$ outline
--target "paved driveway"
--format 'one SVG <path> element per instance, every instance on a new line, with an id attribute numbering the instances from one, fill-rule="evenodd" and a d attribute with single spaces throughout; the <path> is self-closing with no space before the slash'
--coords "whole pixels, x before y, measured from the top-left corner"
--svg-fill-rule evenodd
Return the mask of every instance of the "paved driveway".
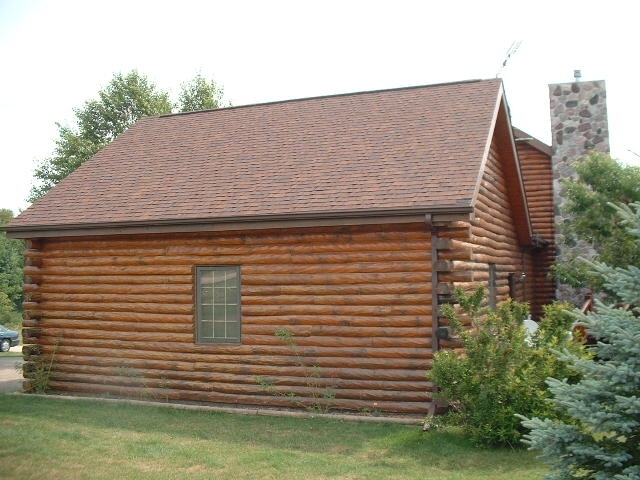
<path id="1" fill-rule="evenodd" d="M 21 372 L 18 371 L 18 366 L 21 366 L 22 362 L 22 357 L 6 356 L 6 354 L 0 353 L 0 392 L 6 393 L 7 392 L 14 392 L 22 390 L 22 382 L 23 380 Z M 21 352 L 22 346 L 21 346 L 11 348 L 12 351 L 16 350 Z"/>

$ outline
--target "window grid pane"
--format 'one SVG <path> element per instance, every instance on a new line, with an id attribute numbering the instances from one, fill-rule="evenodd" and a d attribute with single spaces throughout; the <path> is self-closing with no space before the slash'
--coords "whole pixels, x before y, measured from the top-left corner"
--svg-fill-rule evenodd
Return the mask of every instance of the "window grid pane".
<path id="1" fill-rule="evenodd" d="M 198 303 L 197 336 L 198 342 L 240 342 L 239 272 L 239 267 L 235 266 L 223 267 L 197 267 Z"/>

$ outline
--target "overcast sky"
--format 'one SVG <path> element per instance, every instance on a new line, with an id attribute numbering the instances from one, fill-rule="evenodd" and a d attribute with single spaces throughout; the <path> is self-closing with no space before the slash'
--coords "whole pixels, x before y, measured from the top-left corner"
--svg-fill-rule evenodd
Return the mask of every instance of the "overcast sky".
<path id="1" fill-rule="evenodd" d="M 226 98 L 236 105 L 331 94 L 496 77 L 514 40 L 523 41 L 501 72 L 514 126 L 550 144 L 548 84 L 572 81 L 575 68 L 582 71 L 582 80 L 606 80 L 612 155 L 626 163 L 640 164 L 640 139 L 635 117 L 640 113 L 637 16 L 629 1 L 450 1 L 276 1 L 50 0 L 0 0 L 0 208 L 10 208 L 16 213 L 25 208 L 36 161 L 51 155 L 57 135 L 56 122 L 73 126 L 73 108 L 81 107 L 112 79 L 113 73 L 137 70 L 175 98 L 180 86 L 199 73 L 223 86 Z"/>

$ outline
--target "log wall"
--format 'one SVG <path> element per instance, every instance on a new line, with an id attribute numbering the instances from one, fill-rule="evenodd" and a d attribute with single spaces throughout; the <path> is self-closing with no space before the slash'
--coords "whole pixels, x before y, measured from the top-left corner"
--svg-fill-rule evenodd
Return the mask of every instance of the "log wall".
<path id="1" fill-rule="evenodd" d="M 553 188 L 553 175 L 550 154 L 539 149 L 526 142 L 517 142 L 518 152 L 520 160 L 525 187 L 528 199 L 531 218 L 534 234 L 549 243 L 544 248 L 540 248 L 533 252 L 534 269 L 533 274 L 533 281 L 535 286 L 532 303 L 532 312 L 535 319 L 543 314 L 542 306 L 551 303 L 556 297 L 556 286 L 554 281 L 549 278 L 549 271 L 556 258 Z"/>
<path id="2" fill-rule="evenodd" d="M 499 304 L 511 297 L 520 302 L 532 302 L 534 287 L 532 280 L 533 269 L 531 255 L 527 248 L 519 242 L 515 228 L 514 213 L 509 202 L 507 191 L 511 180 L 505 177 L 496 145 L 492 145 L 479 190 L 476 207 L 476 215 L 471 227 L 472 241 L 475 245 L 472 259 L 476 266 L 474 280 L 479 281 L 489 281 L 489 264 L 494 264 L 496 269 L 496 299 Z"/>
<path id="3" fill-rule="evenodd" d="M 439 248 L 436 253 L 436 266 L 446 262 L 449 267 L 438 273 L 438 303 L 452 301 L 451 294 L 454 288 L 458 286 L 467 287 L 471 290 L 481 283 L 489 293 L 490 265 L 495 265 L 495 300 L 497 304 L 511 297 L 518 301 L 531 303 L 535 300 L 534 267 L 530 250 L 519 243 L 514 218 L 508 195 L 509 181 L 504 174 L 498 149 L 494 143 L 491 148 L 481 181 L 476 202 L 474 219 L 470 222 L 460 222 L 453 224 L 436 226 Z M 444 341 L 443 346 L 451 346 Z"/>
<path id="4" fill-rule="evenodd" d="M 50 387 L 56 391 L 168 400 L 279 407 L 293 406 L 286 394 L 295 394 L 297 402 L 313 402 L 327 386 L 335 393 L 331 408 L 357 411 L 363 409 L 422 414 L 427 411 L 432 389 L 425 376 L 432 358 L 431 237 L 425 223 L 420 224 L 170 235 L 87 237 L 30 241 L 26 253 L 25 343 L 36 344 L 44 354 L 56 353 Z M 194 267 L 198 265 L 241 265 L 242 287 L 242 344 L 196 344 L 194 333 Z M 274 335 L 277 329 L 286 327 L 293 333 L 299 355 Z M 277 396 L 259 384 L 257 377 L 273 382 Z M 308 379 L 312 365 L 317 365 L 318 379 Z"/>

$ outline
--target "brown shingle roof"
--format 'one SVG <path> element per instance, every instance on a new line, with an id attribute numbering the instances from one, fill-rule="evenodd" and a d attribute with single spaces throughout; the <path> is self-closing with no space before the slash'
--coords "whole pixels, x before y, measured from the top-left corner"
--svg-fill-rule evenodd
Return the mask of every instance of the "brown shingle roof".
<path id="1" fill-rule="evenodd" d="M 85 225 L 162 222 L 219 219 L 268 218 L 272 216 L 312 217 L 328 212 L 341 213 L 470 207 L 502 93 L 500 79 L 486 80 L 330 96 L 157 117 L 144 118 L 74 172 L 15 220 L 10 228 L 17 230 L 47 226 L 54 228 Z"/>

